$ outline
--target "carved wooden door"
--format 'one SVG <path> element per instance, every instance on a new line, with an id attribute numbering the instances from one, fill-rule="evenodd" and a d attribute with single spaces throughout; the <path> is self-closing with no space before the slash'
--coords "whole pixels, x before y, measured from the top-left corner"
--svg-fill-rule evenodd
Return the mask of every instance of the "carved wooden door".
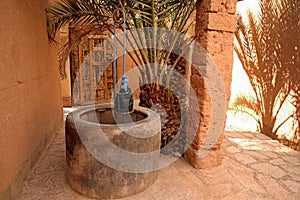
<path id="1" fill-rule="evenodd" d="M 94 36 L 88 38 L 79 45 L 78 49 L 73 50 L 71 55 L 72 83 L 73 88 L 72 91 L 73 105 L 87 105 L 97 103 L 108 102 L 111 100 L 113 93 L 113 45 L 111 44 L 105 39 L 108 36 Z"/>

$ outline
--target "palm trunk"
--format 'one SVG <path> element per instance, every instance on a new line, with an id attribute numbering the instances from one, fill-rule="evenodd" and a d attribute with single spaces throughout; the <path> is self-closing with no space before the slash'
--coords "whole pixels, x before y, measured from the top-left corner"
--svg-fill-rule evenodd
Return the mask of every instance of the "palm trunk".
<path id="1" fill-rule="evenodd" d="M 139 106 L 150 108 L 159 113 L 161 117 L 161 123 L 162 127 L 161 132 L 161 143 L 162 153 L 173 154 L 177 152 L 183 154 L 185 146 L 185 125 L 181 123 L 183 117 L 186 109 L 188 93 L 186 84 L 179 77 L 175 77 L 170 80 L 170 88 L 161 85 L 157 82 L 156 84 L 140 84 L 140 101 Z M 187 69 L 187 65 L 185 59 L 181 59 L 178 63 L 175 68 L 181 75 L 185 77 L 190 71 L 185 69 Z M 170 58 L 170 62 L 176 60 L 177 56 L 176 54 L 171 54 Z M 174 90 L 179 91 L 180 95 L 176 96 L 170 89 Z M 174 139 L 174 144 L 170 147 L 166 146 Z M 181 124 L 183 126 L 180 128 Z M 180 106 L 180 102 L 182 103 Z"/>
<path id="2" fill-rule="evenodd" d="M 263 116 L 262 117 L 262 133 L 266 135 L 274 140 L 277 140 L 278 138 L 275 132 L 274 131 L 275 119 L 273 116 L 274 101 L 276 97 L 273 96 L 273 94 L 267 93 L 266 95 L 265 93 L 264 101 L 265 109 L 264 107 L 265 112 Z"/>
<path id="3" fill-rule="evenodd" d="M 262 133 L 266 135 L 274 140 L 277 140 L 278 139 L 278 135 L 277 137 L 276 133 L 274 133 L 273 128 L 274 130 L 275 121 L 273 117 L 272 116 L 272 112 L 268 112 L 263 116 L 262 123 Z"/>
<path id="4" fill-rule="evenodd" d="M 298 125 L 296 129 L 294 134 L 294 138 L 298 139 L 299 137 L 300 139 L 300 89 L 299 91 L 300 87 L 300 86 L 296 88 L 298 89 L 295 95 L 294 105 L 296 109 L 295 114 L 295 118 L 297 126 Z"/>

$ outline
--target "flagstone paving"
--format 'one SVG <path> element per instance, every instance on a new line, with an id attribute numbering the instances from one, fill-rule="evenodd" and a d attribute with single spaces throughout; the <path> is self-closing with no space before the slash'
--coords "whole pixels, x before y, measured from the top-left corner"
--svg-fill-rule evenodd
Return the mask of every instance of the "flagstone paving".
<path id="1" fill-rule="evenodd" d="M 226 132 L 222 147 L 224 154 L 223 164 L 216 168 L 201 170 L 194 169 L 182 158 L 180 158 L 170 165 L 160 171 L 158 180 L 147 190 L 134 196 L 125 198 L 122 200 L 184 200 L 188 199 L 195 200 L 226 199 L 231 200 L 242 200 L 246 199 L 253 200 L 273 199 L 284 200 L 298 200 L 300 196 L 300 153 L 293 150 L 259 133 L 235 132 Z M 15 199 L 20 200 L 85 200 L 89 199 L 73 191 L 66 182 L 65 175 L 65 151 L 64 128 L 62 128 L 44 154 L 25 181 L 19 193 Z"/>

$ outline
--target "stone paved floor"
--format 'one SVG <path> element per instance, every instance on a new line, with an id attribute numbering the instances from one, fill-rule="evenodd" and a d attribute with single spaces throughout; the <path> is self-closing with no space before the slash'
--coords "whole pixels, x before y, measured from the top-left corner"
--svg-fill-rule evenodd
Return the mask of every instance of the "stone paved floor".
<path id="1" fill-rule="evenodd" d="M 290 149 L 276 142 L 261 134 L 255 133 L 248 133 L 226 132 L 223 146 L 224 158 L 222 166 L 207 170 L 197 170 L 191 167 L 182 157 L 160 172 L 158 180 L 147 190 L 139 194 L 123 199 L 124 200 L 184 200 L 188 199 L 195 200 L 226 199 L 231 200 L 242 200 L 247 199 L 252 200 L 259 199 L 298 200 L 300 197 L 300 153 Z M 82 196 L 73 191 L 67 184 L 65 178 L 65 150 L 64 133 L 63 128 L 54 139 L 42 158 L 38 161 L 32 173 L 28 176 L 16 198 L 18 200 L 87 200 L 88 198 Z"/>

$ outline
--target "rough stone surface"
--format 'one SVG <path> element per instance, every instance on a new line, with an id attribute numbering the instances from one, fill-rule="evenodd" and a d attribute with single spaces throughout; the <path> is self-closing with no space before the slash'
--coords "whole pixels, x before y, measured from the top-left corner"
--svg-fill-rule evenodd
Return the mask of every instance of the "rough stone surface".
<path id="1" fill-rule="evenodd" d="M 212 62 L 208 62 L 209 59 L 206 58 L 199 53 L 197 49 L 194 50 L 193 63 L 206 67 L 206 79 L 199 74 L 196 69 L 192 67 L 191 74 L 191 83 L 192 87 L 196 93 L 198 100 L 190 99 L 190 106 L 189 111 L 191 120 L 187 124 L 187 136 L 190 141 L 192 136 L 196 131 L 196 135 L 193 139 L 192 145 L 186 151 L 185 158 L 194 168 L 201 168 L 217 166 L 222 163 L 221 153 L 220 150 L 224 133 L 218 128 L 214 128 L 215 124 L 211 123 L 212 117 L 212 105 L 219 106 L 219 102 L 213 102 L 209 92 L 207 79 L 211 79 L 209 72 L 209 69 L 214 63 L 220 74 L 225 91 L 224 97 L 225 95 L 226 106 L 228 105 L 231 92 L 231 79 L 233 60 L 233 42 L 236 19 L 235 12 L 237 0 L 198 0 L 197 3 L 196 26 L 195 32 L 197 36 L 196 40 L 207 52 Z M 213 134 L 221 135 L 214 147 L 211 147 L 213 153 L 211 153 L 205 157 L 201 156 L 200 152 L 204 144 L 207 137 L 207 132 L 211 127 Z M 197 121 L 193 120 L 198 113 L 194 112 L 195 101 L 198 103 L 200 112 L 200 119 Z M 221 123 L 223 123 L 223 130 L 224 128 L 226 119 L 220 119 Z M 224 110 L 219 110 L 221 114 Z"/>
<path id="2" fill-rule="evenodd" d="M 242 164 L 246 165 L 252 163 L 254 163 L 256 160 L 251 156 L 246 154 L 240 153 L 239 153 L 235 155 L 236 160 L 239 160 Z"/>
<path id="3" fill-rule="evenodd" d="M 224 146 L 239 148 L 240 152 L 227 152 L 226 148 L 222 148 L 224 155 L 223 164 L 217 167 L 209 169 L 196 169 L 190 166 L 184 159 L 180 158 L 176 161 L 160 171 L 158 179 L 152 186 L 143 192 L 126 198 L 122 198 L 122 200 L 183 200 L 189 199 L 194 200 L 216 200 L 214 199 L 229 200 L 236 199 L 271 200 L 275 199 L 282 200 L 298 199 L 300 195 L 300 187 L 299 183 L 300 177 L 298 165 L 291 162 L 286 162 L 286 166 L 277 165 L 272 158 L 268 157 L 265 153 L 270 152 L 275 154 L 282 158 L 280 149 L 286 149 L 282 144 L 268 140 L 257 140 L 258 133 L 249 133 L 225 132 Z M 48 199 L 81 200 L 87 200 L 89 199 L 75 192 L 68 186 L 65 176 L 65 145 L 63 129 L 54 140 L 43 156 L 37 163 L 34 169 L 22 186 L 21 192 L 17 195 L 16 200 Z M 257 146 L 269 144 L 270 148 L 261 150 L 252 150 L 239 144 L 239 141 L 246 136 L 249 141 L 254 140 L 258 142 Z M 249 159 L 254 162 L 244 164 L 248 157 L 243 155 L 248 155 L 249 152 L 253 152 L 263 155 L 266 159 L 262 161 L 253 157 Z M 300 161 L 300 153 L 290 149 L 285 154 L 286 157 L 292 156 L 296 160 Z M 258 166 L 267 167 L 273 167 L 276 171 L 265 171 L 258 168 Z M 295 172 L 285 170 L 288 167 Z M 277 169 L 282 171 L 279 177 Z M 282 176 L 283 172 L 287 175 Z"/>
<path id="4" fill-rule="evenodd" d="M 278 167 L 276 166 L 274 166 L 268 163 L 258 163 L 251 165 L 251 167 L 260 172 L 266 175 L 267 175 L 277 178 L 281 178 L 285 176 L 286 174 L 286 172 L 285 172 Z"/>
<path id="5" fill-rule="evenodd" d="M 66 177 L 67 181 L 72 188 L 79 193 L 92 198 L 108 199 L 126 197 L 140 192 L 146 189 L 155 182 L 158 176 L 158 172 L 160 155 L 159 151 L 160 147 L 160 120 L 159 115 L 147 109 L 139 107 L 134 107 L 134 112 L 130 114 L 135 124 L 115 124 L 110 104 L 102 104 L 100 105 L 81 108 L 69 114 L 66 120 Z M 118 116 L 120 121 L 128 120 L 127 115 Z M 143 154 L 147 154 L 147 156 L 138 158 L 132 153 Z M 125 129 L 120 129 L 124 125 Z M 148 137 L 143 138 L 144 134 Z"/>

